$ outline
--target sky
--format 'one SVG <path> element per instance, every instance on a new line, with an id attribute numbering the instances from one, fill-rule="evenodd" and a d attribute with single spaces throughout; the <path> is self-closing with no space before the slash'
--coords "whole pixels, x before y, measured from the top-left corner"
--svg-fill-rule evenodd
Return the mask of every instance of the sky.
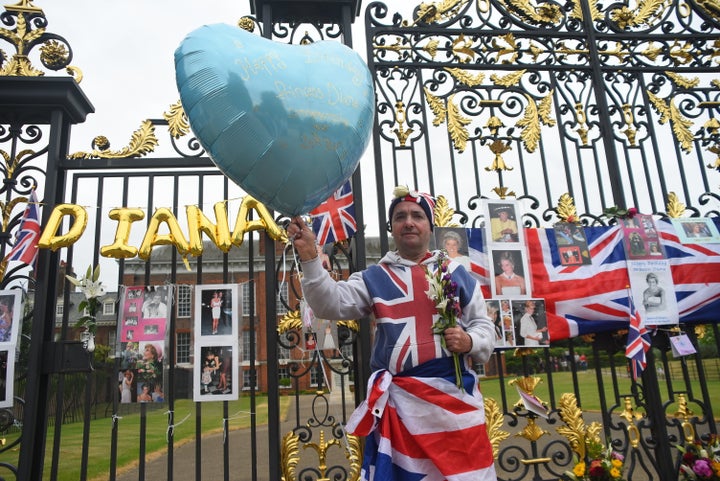
<path id="1" fill-rule="evenodd" d="M 71 65 L 79 68 L 83 75 L 80 86 L 96 110 L 83 123 L 73 127 L 69 152 L 92 151 L 91 140 L 99 134 L 109 138 L 113 150 L 125 147 L 144 119 L 161 117 L 179 98 L 175 81 L 174 52 L 187 34 L 203 25 L 218 23 L 236 25 L 241 16 L 250 15 L 250 0 L 35 0 L 32 4 L 43 9 L 48 22 L 48 31 L 64 37 L 74 52 Z M 356 51 L 364 58 L 364 29 L 362 21 L 367 2 L 363 2 L 363 10 L 353 26 L 353 43 Z M 366 193 L 366 216 L 375 217 L 374 191 Z M 372 147 L 369 146 L 361 161 L 361 169 L 372 165 Z M 162 156 L 164 147 L 169 149 L 167 136 L 159 136 L 160 145 L 152 156 Z M 374 173 L 363 173 L 365 187 L 370 189 Z M 368 225 L 368 235 L 377 235 L 377 226 Z M 65 74 L 49 72 L 52 76 Z"/>

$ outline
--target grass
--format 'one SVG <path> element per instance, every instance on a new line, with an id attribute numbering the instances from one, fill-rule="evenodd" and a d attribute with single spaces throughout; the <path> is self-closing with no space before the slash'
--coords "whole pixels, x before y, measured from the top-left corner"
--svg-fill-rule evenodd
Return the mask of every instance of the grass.
<path id="1" fill-rule="evenodd" d="M 112 432 L 112 420 L 107 417 L 90 421 L 87 476 L 91 480 L 107 479 L 110 467 L 110 447 Z M 83 422 L 62 425 L 58 473 L 58 481 L 75 481 L 80 478 L 83 432 Z M 119 472 L 138 463 L 141 416 L 139 412 L 124 414 L 118 422 L 117 449 L 117 464 Z M 146 460 L 150 460 L 166 451 L 167 447 L 167 405 L 160 409 L 146 409 L 145 446 Z M 196 423 L 196 404 L 192 401 L 183 399 L 175 402 L 175 425 L 173 441 L 175 447 L 195 439 Z M 201 414 L 201 430 L 202 436 L 222 432 L 223 402 L 209 402 L 200 404 Z M 252 416 L 250 412 L 250 397 L 243 397 L 236 401 L 228 401 L 228 429 L 233 430 L 250 427 Z M 257 397 L 256 402 L 256 425 L 267 424 L 268 414 L 267 397 Z M 54 432 L 54 427 L 50 427 L 46 443 L 46 451 L 44 472 L 46 477 L 50 473 Z M 0 454 L 0 462 L 7 462 L 17 467 L 20 445 Z M 290 397 L 284 396 L 280 398 L 281 417 L 286 414 L 290 404 Z M 19 434 L 5 436 L 6 443 L 10 444 Z"/>
<path id="2" fill-rule="evenodd" d="M 578 371 L 579 403 L 584 412 L 599 412 L 601 409 L 597 378 L 594 370 Z M 571 372 L 555 372 L 553 376 L 553 389 L 556 394 L 555 403 L 558 404 L 561 393 L 575 393 Z M 483 395 L 488 398 L 494 398 L 499 404 L 502 400 L 499 380 L 495 378 L 482 379 L 480 384 Z M 535 395 L 548 404 L 550 401 L 549 384 L 545 373 L 536 375 L 542 379 L 535 391 Z M 631 381 L 629 377 L 618 377 L 618 403 L 622 405 L 623 398 L 631 393 Z M 605 376 L 603 380 L 606 399 L 609 407 L 616 405 L 611 376 Z M 710 399 L 720 400 L 720 381 L 716 380 L 704 381 L 709 391 Z M 513 404 L 519 399 L 515 386 L 506 386 L 505 391 L 508 398 L 508 403 Z M 699 381 L 691 381 L 694 396 L 699 397 L 701 394 Z M 662 396 L 667 398 L 667 394 L 664 390 L 665 382 L 662 378 L 659 382 Z M 668 414 L 673 414 L 677 407 L 672 405 L 666 409 Z M 692 410 L 697 413 L 702 412 L 698 406 L 691 406 Z M 505 377 L 507 382 L 514 377 Z M 716 412 L 719 406 L 712 406 Z M 674 389 L 679 389 L 679 385 L 674 385 Z"/>
<path id="3" fill-rule="evenodd" d="M 108 418 L 91 420 L 88 457 L 88 480 L 107 480 L 110 464 L 110 444 L 112 433 L 112 421 Z M 82 452 L 83 422 L 62 425 L 58 481 L 74 481 L 79 479 Z M 118 422 L 117 449 L 118 472 L 138 464 L 141 417 L 139 411 L 122 415 Z M 146 413 L 145 452 L 147 461 L 166 452 L 167 405 L 152 410 L 149 405 Z M 175 416 L 174 447 L 180 446 L 195 439 L 197 405 L 190 400 L 178 400 L 175 404 Z M 601 408 L 597 381 L 594 370 L 577 372 L 581 406 L 584 412 L 599 412 Z M 200 403 L 201 431 L 203 436 L 221 432 L 224 415 L 222 402 Z M 251 425 L 250 398 L 245 396 L 239 400 L 228 402 L 229 430 L 246 428 Z M 556 394 L 555 403 L 559 402 L 560 393 L 574 392 L 571 372 L 553 372 L 553 389 Z M 502 402 L 499 380 L 494 378 L 481 379 L 481 388 L 485 397 Z M 262 425 L 267 423 L 267 397 L 261 396 L 256 399 L 256 424 Z M 549 404 L 550 400 L 549 386 L 546 374 L 540 374 L 541 381 L 534 392 L 540 399 Z M 50 472 L 54 431 L 52 426 L 48 433 L 44 471 L 47 476 Z M 0 461 L 18 465 L 19 445 L 0 454 Z M 720 380 L 705 381 L 712 400 L 720 400 Z M 606 397 L 612 408 L 615 397 L 610 377 L 603 378 Z M 630 378 L 619 377 L 619 396 L 623 397 L 630 394 Z M 509 410 L 519 398 L 514 386 L 505 386 Z M 286 415 L 290 404 L 291 396 L 280 396 L 281 417 Z M 691 386 L 696 396 L 700 395 L 700 382 L 694 381 Z M 10 444 L 19 434 L 7 435 L 5 441 Z M 670 405 L 667 409 L 668 415 L 672 415 L 678 407 Z M 695 413 L 702 411 L 695 406 L 691 406 Z M 664 381 L 660 380 L 661 390 L 665 387 Z M 622 405 L 622 398 L 617 402 Z M 507 376 L 506 381 L 513 379 Z"/>

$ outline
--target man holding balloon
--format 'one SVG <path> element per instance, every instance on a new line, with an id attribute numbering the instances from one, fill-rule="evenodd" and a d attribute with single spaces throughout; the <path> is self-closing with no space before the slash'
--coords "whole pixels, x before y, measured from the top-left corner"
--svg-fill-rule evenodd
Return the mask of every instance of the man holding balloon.
<path id="1" fill-rule="evenodd" d="M 466 368 L 465 356 L 470 356 L 482 364 L 488 360 L 494 347 L 494 325 L 486 314 L 485 303 L 478 283 L 461 265 L 429 249 L 433 226 L 434 200 L 427 194 L 397 187 L 389 209 L 391 232 L 397 250 L 387 253 L 379 263 L 342 281 L 334 281 L 323 267 L 317 252 L 315 235 L 301 217 L 294 217 L 287 228 L 288 237 L 294 244 L 301 262 L 303 295 L 315 314 L 324 319 L 357 319 L 373 315 L 376 321 L 371 360 L 372 373 L 368 386 L 367 398 L 348 420 L 347 431 L 366 438 L 361 479 L 379 481 L 414 479 L 424 474 L 428 479 L 467 480 L 496 480 L 492 450 L 486 431 L 483 398 L 479 391 L 475 374 Z M 457 327 L 448 327 L 439 335 L 432 328 L 438 318 L 436 305 L 430 298 L 428 277 L 433 275 L 442 268 L 453 284 L 461 309 Z M 462 359 L 461 388 L 457 384 L 453 360 L 456 355 Z"/>

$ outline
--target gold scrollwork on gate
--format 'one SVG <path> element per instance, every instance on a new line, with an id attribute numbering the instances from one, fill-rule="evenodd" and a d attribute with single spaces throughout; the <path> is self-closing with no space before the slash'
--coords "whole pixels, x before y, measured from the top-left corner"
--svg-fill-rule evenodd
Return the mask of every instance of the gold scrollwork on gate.
<path id="1" fill-rule="evenodd" d="M 282 438 L 280 455 L 281 481 L 293 481 L 297 479 L 296 469 L 300 459 L 300 443 L 299 436 L 291 430 Z M 325 433 L 323 429 L 319 433 L 319 443 L 308 442 L 302 445 L 303 449 L 312 449 L 317 455 L 317 468 L 319 476 L 319 481 L 327 480 L 327 452 L 333 445 L 342 448 L 342 442 L 338 439 L 325 440 Z M 346 435 L 345 457 L 349 462 L 348 481 L 355 481 L 359 478 L 361 471 L 363 450 L 361 441 L 359 437 L 350 434 Z"/>
<path id="2" fill-rule="evenodd" d="M 586 446 L 590 443 L 602 444 L 600 433 L 602 429 L 602 425 L 597 422 L 593 422 L 588 425 L 585 424 L 582 416 L 583 414 L 577 403 L 577 399 L 573 393 L 565 393 L 561 395 L 559 406 L 559 416 L 566 426 L 561 426 L 555 429 L 559 434 L 567 439 L 572 450 L 577 454 L 580 459 L 584 459 L 586 455 Z"/>
<path id="3" fill-rule="evenodd" d="M 104 136 L 96 136 L 92 143 L 95 148 L 90 152 L 77 152 L 69 155 L 70 158 L 77 159 L 86 159 L 97 158 L 114 159 L 134 157 L 140 157 L 152 152 L 158 144 L 154 126 L 150 120 L 146 119 L 141 124 L 140 128 L 133 133 L 128 146 L 116 151 L 110 150 L 110 141 Z"/>
<path id="4" fill-rule="evenodd" d="M 678 394 L 678 410 L 674 413 L 674 417 L 682 419 L 681 424 L 684 440 L 687 443 L 691 443 L 695 441 L 695 430 L 690 420 L 694 415 L 693 411 L 688 406 L 686 395 L 683 393 Z"/>

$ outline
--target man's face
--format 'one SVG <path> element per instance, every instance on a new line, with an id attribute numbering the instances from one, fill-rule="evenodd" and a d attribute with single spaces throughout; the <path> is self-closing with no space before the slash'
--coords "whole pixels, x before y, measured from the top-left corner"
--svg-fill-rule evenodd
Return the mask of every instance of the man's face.
<path id="1" fill-rule="evenodd" d="M 431 234 L 430 222 L 422 208 L 417 203 L 405 201 L 402 201 L 395 207 L 391 221 L 391 232 L 397 248 L 402 257 L 413 256 L 419 253 L 423 254 L 428 250 Z"/>

